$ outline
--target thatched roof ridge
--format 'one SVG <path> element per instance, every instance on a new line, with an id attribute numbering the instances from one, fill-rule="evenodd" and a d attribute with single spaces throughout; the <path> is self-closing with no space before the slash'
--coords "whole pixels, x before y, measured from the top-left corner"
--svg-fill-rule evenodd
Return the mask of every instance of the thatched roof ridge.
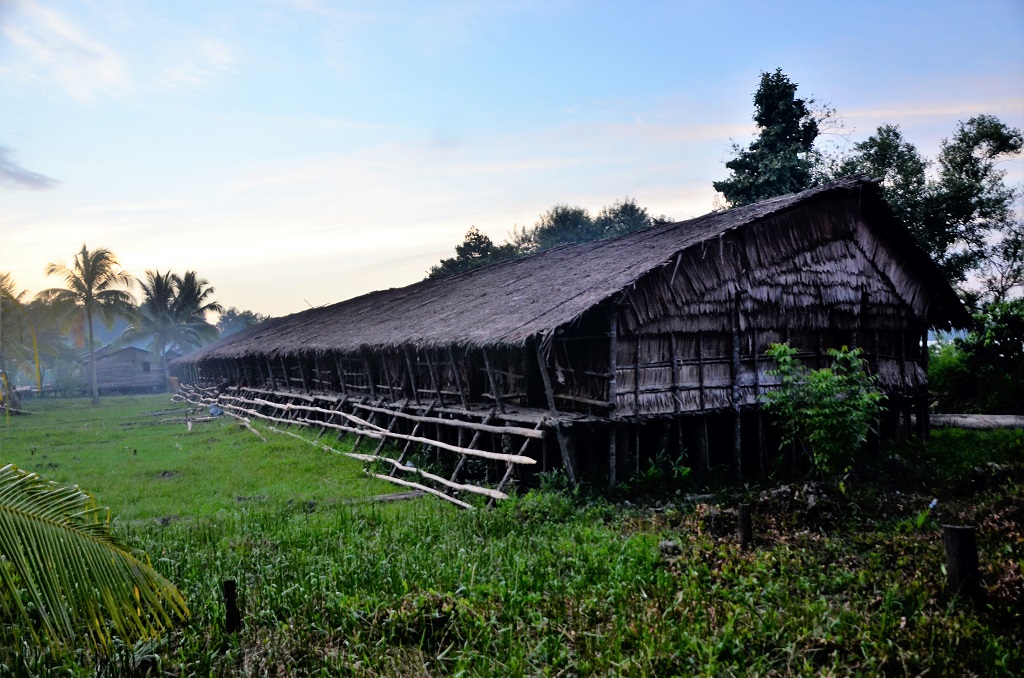
<path id="1" fill-rule="evenodd" d="M 177 362 L 194 362 L 209 358 L 260 355 L 276 356 L 329 351 L 354 352 L 406 346 L 418 347 L 522 345 L 532 337 L 551 332 L 580 318 L 587 310 L 622 293 L 645 274 L 670 262 L 678 252 L 759 220 L 822 199 L 857 196 L 863 208 L 869 202 L 875 219 L 883 219 L 886 239 L 899 250 L 903 250 L 934 291 L 940 314 L 932 321 L 959 324 L 964 311 L 938 269 L 914 243 L 912 235 L 892 215 L 876 182 L 860 177 L 851 177 L 817 188 L 605 240 L 554 249 L 440 279 L 427 279 L 402 288 L 379 291 L 271 320 L 192 353 Z"/>

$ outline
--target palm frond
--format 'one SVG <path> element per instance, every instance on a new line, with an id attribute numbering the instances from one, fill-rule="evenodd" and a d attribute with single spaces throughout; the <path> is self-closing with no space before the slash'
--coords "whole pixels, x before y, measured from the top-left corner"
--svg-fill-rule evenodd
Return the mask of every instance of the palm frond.
<path id="1" fill-rule="evenodd" d="M 186 619 L 189 610 L 179 590 L 151 567 L 145 554 L 131 550 L 110 532 L 109 509 L 99 506 L 91 495 L 75 486 L 57 484 L 9 464 L 0 468 L 0 604 L 22 618 L 28 628 L 57 644 L 75 644 L 83 637 L 92 646 L 106 646 L 114 635 L 129 641 L 152 636 L 169 627 L 175 619 Z"/>

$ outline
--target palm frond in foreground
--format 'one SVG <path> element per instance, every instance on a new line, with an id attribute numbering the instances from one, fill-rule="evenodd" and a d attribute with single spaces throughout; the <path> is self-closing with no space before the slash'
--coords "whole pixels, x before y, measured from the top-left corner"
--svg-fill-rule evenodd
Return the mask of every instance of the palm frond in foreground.
<path id="1" fill-rule="evenodd" d="M 133 551 L 114 537 L 110 530 L 109 509 L 99 506 L 91 495 L 75 486 L 57 484 L 9 464 L 0 468 L 0 605 L 24 621 L 33 632 L 56 644 L 106 646 L 114 634 L 129 641 L 154 635 L 169 627 L 175 618 L 187 618 L 188 607 L 178 589 L 151 567 L 144 553 Z"/>

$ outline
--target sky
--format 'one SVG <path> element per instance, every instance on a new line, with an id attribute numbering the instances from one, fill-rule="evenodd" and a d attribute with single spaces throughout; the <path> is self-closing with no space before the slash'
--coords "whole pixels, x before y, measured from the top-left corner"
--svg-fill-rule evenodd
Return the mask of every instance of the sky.
<path id="1" fill-rule="evenodd" d="M 743 2 L 569 0 L 361 2 L 318 0 L 0 0 L 0 268 L 31 294 L 61 283 L 43 274 L 47 262 L 69 261 L 82 245 L 109 248 L 129 272 L 196 270 L 214 286 L 220 303 L 276 316 L 419 280 L 475 226 L 500 243 L 515 226 L 531 226 L 555 203 L 585 206 L 592 213 L 630 196 L 651 213 L 679 220 L 706 214 L 716 206 L 712 182 L 726 177 L 731 145 L 753 139 L 752 98 L 761 72 L 779 68 L 799 85 L 798 95 L 835 107 L 844 125 L 823 139 L 839 149 L 866 138 L 880 123 L 899 123 L 906 138 L 931 157 L 960 120 L 986 112 L 1017 128 L 1024 127 L 1024 0 Z M 1005 163 L 1010 184 L 1024 184 L 1024 159 Z"/>

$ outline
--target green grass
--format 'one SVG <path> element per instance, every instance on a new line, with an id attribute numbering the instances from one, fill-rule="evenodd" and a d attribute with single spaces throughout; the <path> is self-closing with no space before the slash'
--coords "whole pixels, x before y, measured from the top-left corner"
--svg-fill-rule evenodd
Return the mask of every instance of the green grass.
<path id="1" fill-rule="evenodd" d="M 750 489 L 744 495 L 755 507 L 756 549 L 742 552 L 733 542 L 732 497 L 720 505 L 721 512 L 674 503 L 624 507 L 593 496 L 538 491 L 503 502 L 496 510 L 465 512 L 430 497 L 400 504 L 347 503 L 349 496 L 393 491 L 393 486 L 367 483 L 358 465 L 269 432 L 267 444 L 228 421 L 198 425 L 188 434 L 182 425 L 122 426 L 146 411 L 166 408 L 166 400 L 107 400 L 99 410 L 68 401 L 50 402 L 39 416 L 14 418 L 0 440 L 0 458 L 40 462 L 42 443 L 67 477 L 99 493 L 124 518 L 117 527 L 124 538 L 147 551 L 156 567 L 183 589 L 193 618 L 166 637 L 97 659 L 84 654 L 57 657 L 18 643 L 19 631 L 0 626 L 0 675 L 93 675 L 98 667 L 109 675 L 453 675 L 793 675 L 850 674 L 1019 675 L 1024 668 L 1024 633 L 1021 621 L 1024 489 L 1012 476 L 979 492 L 940 497 L 938 508 L 916 522 L 936 486 L 896 492 L 882 483 L 832 493 L 814 512 Z M 945 599 L 939 523 L 968 522 L 979 526 L 986 597 L 980 604 Z M 932 456 L 967 465 L 989 437 L 938 434 Z M 239 634 L 225 634 L 220 585 L 228 578 L 237 580 L 245 627 Z M 145 448 L 154 461 L 127 480 L 105 478 L 122 472 Z M 1010 440 L 995 453 L 1020 471 L 1021 449 Z M 193 481 L 172 485 L 155 475 L 172 467 Z M 658 545 L 663 538 L 675 541 L 679 553 L 663 555 Z M 236 496 L 265 496 L 266 500 L 238 502 Z M 84 452 L 95 437 L 107 441 Z M 226 492 L 219 485 L 245 482 Z M 173 513 L 181 520 L 155 520 Z"/>
<path id="2" fill-rule="evenodd" d="M 165 396 L 107 397 L 95 408 L 85 399 L 49 399 L 28 401 L 27 408 L 38 414 L 0 420 L 0 461 L 37 472 L 55 481 L 75 483 L 91 492 L 120 519 L 127 520 L 174 516 L 200 516 L 233 509 L 246 502 L 332 502 L 395 490 L 396 486 L 366 477 L 359 462 L 316 449 L 290 437 L 267 433 L 265 443 L 227 416 L 211 421 L 194 423 L 190 432 L 185 423 L 159 423 L 169 419 L 182 418 L 189 408 Z"/>

